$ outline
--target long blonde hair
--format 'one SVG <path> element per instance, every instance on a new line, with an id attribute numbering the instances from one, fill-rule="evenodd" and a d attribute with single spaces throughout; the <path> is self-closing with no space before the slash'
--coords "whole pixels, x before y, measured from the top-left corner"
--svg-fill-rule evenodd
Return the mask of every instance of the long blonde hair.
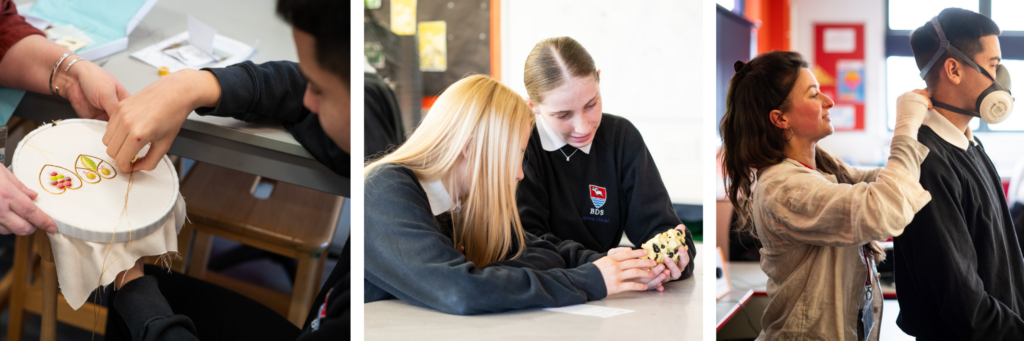
<path id="1" fill-rule="evenodd" d="M 440 95 L 418 127 L 406 142 L 393 152 L 367 165 L 363 171 L 366 178 L 382 164 L 397 164 L 412 170 L 422 183 L 445 179 L 449 195 L 459 203 L 452 213 L 454 246 L 463 248 L 467 259 L 480 267 L 507 258 L 512 252 L 513 246 L 518 246 L 513 257 L 518 257 L 526 241 L 516 203 L 517 171 L 514 165 L 523 159 L 522 137 L 530 132 L 535 120 L 533 113 L 521 97 L 503 84 L 487 76 L 475 75 L 460 80 L 449 87 Z M 468 195 L 460 200 L 457 165 L 460 157 L 468 149 L 466 161 L 469 182 Z"/>

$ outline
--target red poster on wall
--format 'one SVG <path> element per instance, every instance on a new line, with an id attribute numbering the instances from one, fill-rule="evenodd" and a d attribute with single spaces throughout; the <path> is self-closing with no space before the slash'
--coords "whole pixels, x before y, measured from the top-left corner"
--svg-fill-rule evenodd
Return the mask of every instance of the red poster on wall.
<path id="1" fill-rule="evenodd" d="M 864 24 L 815 24 L 815 58 L 812 70 L 820 85 L 820 90 L 835 101 L 835 105 L 830 111 L 829 116 L 836 131 L 864 131 L 865 78 Z"/>

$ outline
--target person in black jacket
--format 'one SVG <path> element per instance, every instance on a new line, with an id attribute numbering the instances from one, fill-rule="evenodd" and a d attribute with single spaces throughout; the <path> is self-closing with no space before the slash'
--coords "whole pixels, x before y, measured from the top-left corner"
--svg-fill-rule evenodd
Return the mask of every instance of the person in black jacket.
<path id="1" fill-rule="evenodd" d="M 648 290 L 647 283 L 655 276 L 648 269 L 657 265 L 653 260 L 636 258 L 646 255 L 646 250 L 612 249 L 607 255 L 586 249 L 571 240 L 555 244 L 535 237 L 523 231 L 515 201 L 517 182 L 523 178 L 522 161 L 534 119 L 524 101 L 513 91 L 490 77 L 477 75 L 462 79 L 444 91 L 407 142 L 393 152 L 367 165 L 365 169 L 365 303 L 398 298 L 415 305 L 461 315 L 579 304 L 624 291 Z"/>
<path id="2" fill-rule="evenodd" d="M 188 114 L 193 110 L 202 115 L 228 116 L 247 121 L 258 119 L 281 123 L 316 159 L 340 175 L 349 176 L 349 83 L 349 3 L 321 0 L 279 0 L 276 11 L 292 26 L 300 63 L 270 62 L 258 65 L 249 61 L 220 69 L 184 70 L 168 75 L 120 103 L 112 117 L 103 141 L 121 169 L 152 169 L 167 150 Z M 349 298 L 350 243 L 346 243 L 340 259 L 316 298 L 302 329 L 297 328 L 275 312 L 241 295 L 199 280 L 153 267 L 143 267 L 141 258 L 133 268 L 119 274 L 115 282 L 116 291 L 111 297 L 106 339 L 161 340 L 230 339 L 346 339 L 350 337 Z M 153 143 L 146 157 L 132 164 L 132 157 L 147 143 Z"/>
<path id="3" fill-rule="evenodd" d="M 654 269 L 656 274 L 665 273 L 653 279 L 651 285 L 692 276 L 696 251 L 691 236 L 676 214 L 657 167 L 638 130 L 626 118 L 602 113 L 602 100 L 599 87 L 600 74 L 587 50 L 571 37 L 557 37 L 543 40 L 534 46 L 525 63 L 524 83 L 529 97 L 527 101 L 536 115 L 537 124 L 530 138 L 525 179 L 519 190 L 518 202 L 524 230 L 556 244 L 563 240 L 573 240 L 592 250 L 604 252 L 618 246 L 623 233 L 637 246 L 672 228 L 684 230 L 689 252 L 680 252 L 678 262 L 667 261 Z"/>
<path id="4" fill-rule="evenodd" d="M 379 157 L 396 148 L 404 142 L 404 128 L 399 106 L 393 90 L 375 73 L 364 72 L 364 160 L 371 160 L 374 156 Z"/>
<path id="5" fill-rule="evenodd" d="M 912 33 L 910 43 L 936 109 L 926 114 L 918 139 L 931 150 L 921 165 L 920 183 L 932 196 L 931 202 L 918 213 L 902 235 L 894 239 L 895 276 L 900 310 L 896 323 L 905 332 L 922 340 L 1024 340 L 1024 261 L 998 174 L 983 145 L 968 127 L 974 116 L 980 116 L 991 124 L 998 123 L 991 114 L 994 106 L 982 106 L 982 98 L 1012 110 L 1012 98 L 999 90 L 988 92 L 993 86 L 1009 87 L 1001 61 L 998 26 L 989 18 L 981 14 L 957 8 L 947 8 Z M 999 116 L 1009 115 L 1006 109 Z"/>

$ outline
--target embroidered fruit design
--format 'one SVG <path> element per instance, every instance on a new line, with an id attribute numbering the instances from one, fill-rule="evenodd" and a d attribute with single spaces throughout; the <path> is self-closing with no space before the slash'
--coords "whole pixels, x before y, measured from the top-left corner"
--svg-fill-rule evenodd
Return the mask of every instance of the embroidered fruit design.
<path id="1" fill-rule="evenodd" d="M 76 158 L 75 168 L 78 175 L 80 175 L 86 183 L 94 184 L 99 182 L 103 179 L 111 179 L 117 176 L 117 171 L 107 162 L 100 158 L 83 154 Z"/>
<path id="2" fill-rule="evenodd" d="M 46 191 L 53 194 L 60 194 L 70 189 L 73 190 L 82 187 L 82 180 L 73 172 L 62 167 L 51 165 L 45 165 L 39 174 L 40 186 Z"/>

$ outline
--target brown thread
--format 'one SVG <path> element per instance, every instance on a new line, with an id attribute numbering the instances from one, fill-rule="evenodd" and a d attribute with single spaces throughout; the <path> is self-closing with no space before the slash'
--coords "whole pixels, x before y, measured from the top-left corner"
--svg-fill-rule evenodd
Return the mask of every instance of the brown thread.
<path id="1" fill-rule="evenodd" d="M 102 287 L 102 277 L 106 270 L 115 263 L 119 259 L 123 256 L 129 247 L 132 240 L 132 233 L 130 219 L 127 212 L 128 206 L 128 200 L 131 188 L 133 184 L 133 179 L 134 171 L 129 174 L 128 186 L 126 190 L 125 201 L 122 211 L 122 213 L 115 224 L 110 243 L 109 244 L 103 260 L 101 263 L 101 271 L 98 280 L 97 289 L 94 289 L 94 324 L 92 336 L 92 340 L 95 340 L 95 335 L 98 323 L 99 311 L 99 306 L 97 303 L 101 293 L 97 291 Z M 112 248 L 116 234 L 122 216 L 128 218 L 129 238 L 121 254 L 116 257 L 111 263 L 110 265 L 106 265 L 106 260 Z"/>

